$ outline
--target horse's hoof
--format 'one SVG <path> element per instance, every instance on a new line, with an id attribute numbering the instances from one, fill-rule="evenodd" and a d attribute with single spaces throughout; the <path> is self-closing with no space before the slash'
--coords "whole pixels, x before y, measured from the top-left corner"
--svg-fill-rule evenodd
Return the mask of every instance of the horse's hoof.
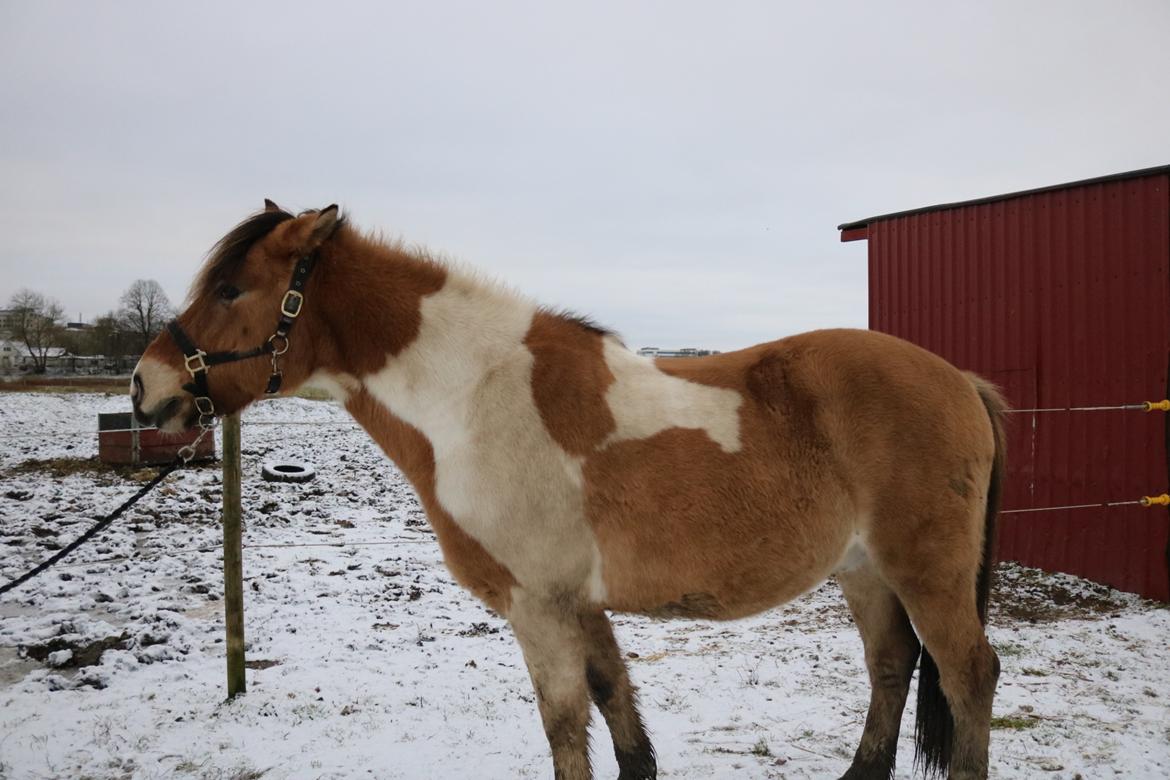
<path id="1" fill-rule="evenodd" d="M 859 762 L 855 760 L 845 774 L 841 776 L 840 780 L 889 780 L 893 775 L 893 763 L 881 762 Z"/>
<path id="2" fill-rule="evenodd" d="M 657 776 L 656 760 L 652 751 L 634 754 L 629 753 L 619 756 L 619 773 L 618 780 L 656 780 Z"/>

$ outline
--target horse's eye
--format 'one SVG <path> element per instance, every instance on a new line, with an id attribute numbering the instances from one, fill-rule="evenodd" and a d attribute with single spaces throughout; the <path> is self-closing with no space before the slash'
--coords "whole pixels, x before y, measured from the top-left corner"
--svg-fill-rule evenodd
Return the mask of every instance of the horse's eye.
<path id="1" fill-rule="evenodd" d="M 238 288 L 232 285 L 224 285 L 220 287 L 218 294 L 221 300 L 228 302 L 233 301 L 240 296 L 241 292 Z"/>

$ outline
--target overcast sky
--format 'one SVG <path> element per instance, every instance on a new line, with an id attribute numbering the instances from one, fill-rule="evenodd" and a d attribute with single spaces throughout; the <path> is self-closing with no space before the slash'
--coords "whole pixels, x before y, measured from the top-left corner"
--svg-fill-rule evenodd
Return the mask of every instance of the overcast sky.
<path id="1" fill-rule="evenodd" d="M 24 286 L 49 294 L 87 320 L 110 309 L 134 278 L 156 278 L 178 303 L 210 244 L 269 197 L 294 211 L 339 201 L 359 227 L 379 228 L 476 265 L 546 302 L 591 314 L 638 346 L 735 348 L 818 326 L 866 326 L 865 243 L 840 244 L 836 224 L 880 213 L 1170 163 L 1170 2 L 1160 0 L 1026 2 L 666 2 L 512 3 L 65 3 L 0 1 L 0 303 Z"/>

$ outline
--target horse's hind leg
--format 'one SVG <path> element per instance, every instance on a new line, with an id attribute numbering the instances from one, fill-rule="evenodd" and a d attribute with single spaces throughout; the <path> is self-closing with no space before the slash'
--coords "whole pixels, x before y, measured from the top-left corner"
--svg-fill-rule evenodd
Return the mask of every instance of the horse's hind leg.
<path id="1" fill-rule="evenodd" d="M 929 771 L 947 771 L 950 780 L 980 780 L 987 777 L 992 702 L 999 673 L 999 661 L 986 637 L 981 615 L 986 597 L 985 543 L 984 506 L 942 495 L 919 495 L 907 505 L 919 507 L 918 512 L 909 515 L 903 508 L 886 516 L 901 517 L 901 522 L 877 523 L 867 546 L 872 563 L 897 594 L 923 646 L 918 684 L 916 737 L 918 757 Z"/>
<path id="2" fill-rule="evenodd" d="M 592 698 L 605 719 L 610 731 L 619 768 L 619 780 L 654 780 L 657 776 L 655 755 L 637 708 L 635 688 L 631 684 L 626 666 L 615 639 L 609 619 L 602 610 L 584 612 L 580 619 L 586 642 L 586 677 Z"/>
<path id="3" fill-rule="evenodd" d="M 851 765 L 841 780 L 888 780 L 893 774 L 901 719 L 914 667 L 919 655 L 920 645 L 904 609 L 895 594 L 876 574 L 867 560 L 859 567 L 838 573 L 837 577 L 859 630 L 864 646 L 866 664 L 871 685 L 871 697 L 862 737 Z"/>
<path id="4" fill-rule="evenodd" d="M 987 639 L 976 607 L 974 577 L 969 580 L 940 572 L 937 583 L 949 582 L 951 586 L 925 589 L 899 588 L 899 594 L 924 646 L 918 684 L 918 724 L 919 744 L 927 763 L 949 768 L 950 780 L 981 780 L 988 776 L 988 754 L 993 697 L 1000 670 L 998 658 Z M 939 685 L 946 699 L 938 695 Z"/>
<path id="5" fill-rule="evenodd" d="M 535 596 L 529 593 L 517 592 L 507 615 L 520 645 L 533 682 L 540 712 L 552 754 L 556 780 L 590 780 L 591 774 L 588 749 L 589 696 L 586 680 L 586 641 L 576 606 L 560 599 Z"/>

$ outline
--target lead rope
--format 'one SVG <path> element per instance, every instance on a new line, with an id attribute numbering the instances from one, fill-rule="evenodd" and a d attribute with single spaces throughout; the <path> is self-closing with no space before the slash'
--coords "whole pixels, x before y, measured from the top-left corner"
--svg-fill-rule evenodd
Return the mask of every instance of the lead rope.
<path id="1" fill-rule="evenodd" d="M 193 459 L 201 442 L 214 428 L 214 422 L 208 425 L 200 424 L 201 432 L 192 443 L 180 449 L 175 460 L 161 469 L 159 473 L 116 509 L 98 521 L 79 537 L 33 569 L 0 587 L 0 596 L 37 576 L 66 557 L 107 527 L 127 510 L 144 497 L 168 476 L 180 467 L 185 466 Z"/>

